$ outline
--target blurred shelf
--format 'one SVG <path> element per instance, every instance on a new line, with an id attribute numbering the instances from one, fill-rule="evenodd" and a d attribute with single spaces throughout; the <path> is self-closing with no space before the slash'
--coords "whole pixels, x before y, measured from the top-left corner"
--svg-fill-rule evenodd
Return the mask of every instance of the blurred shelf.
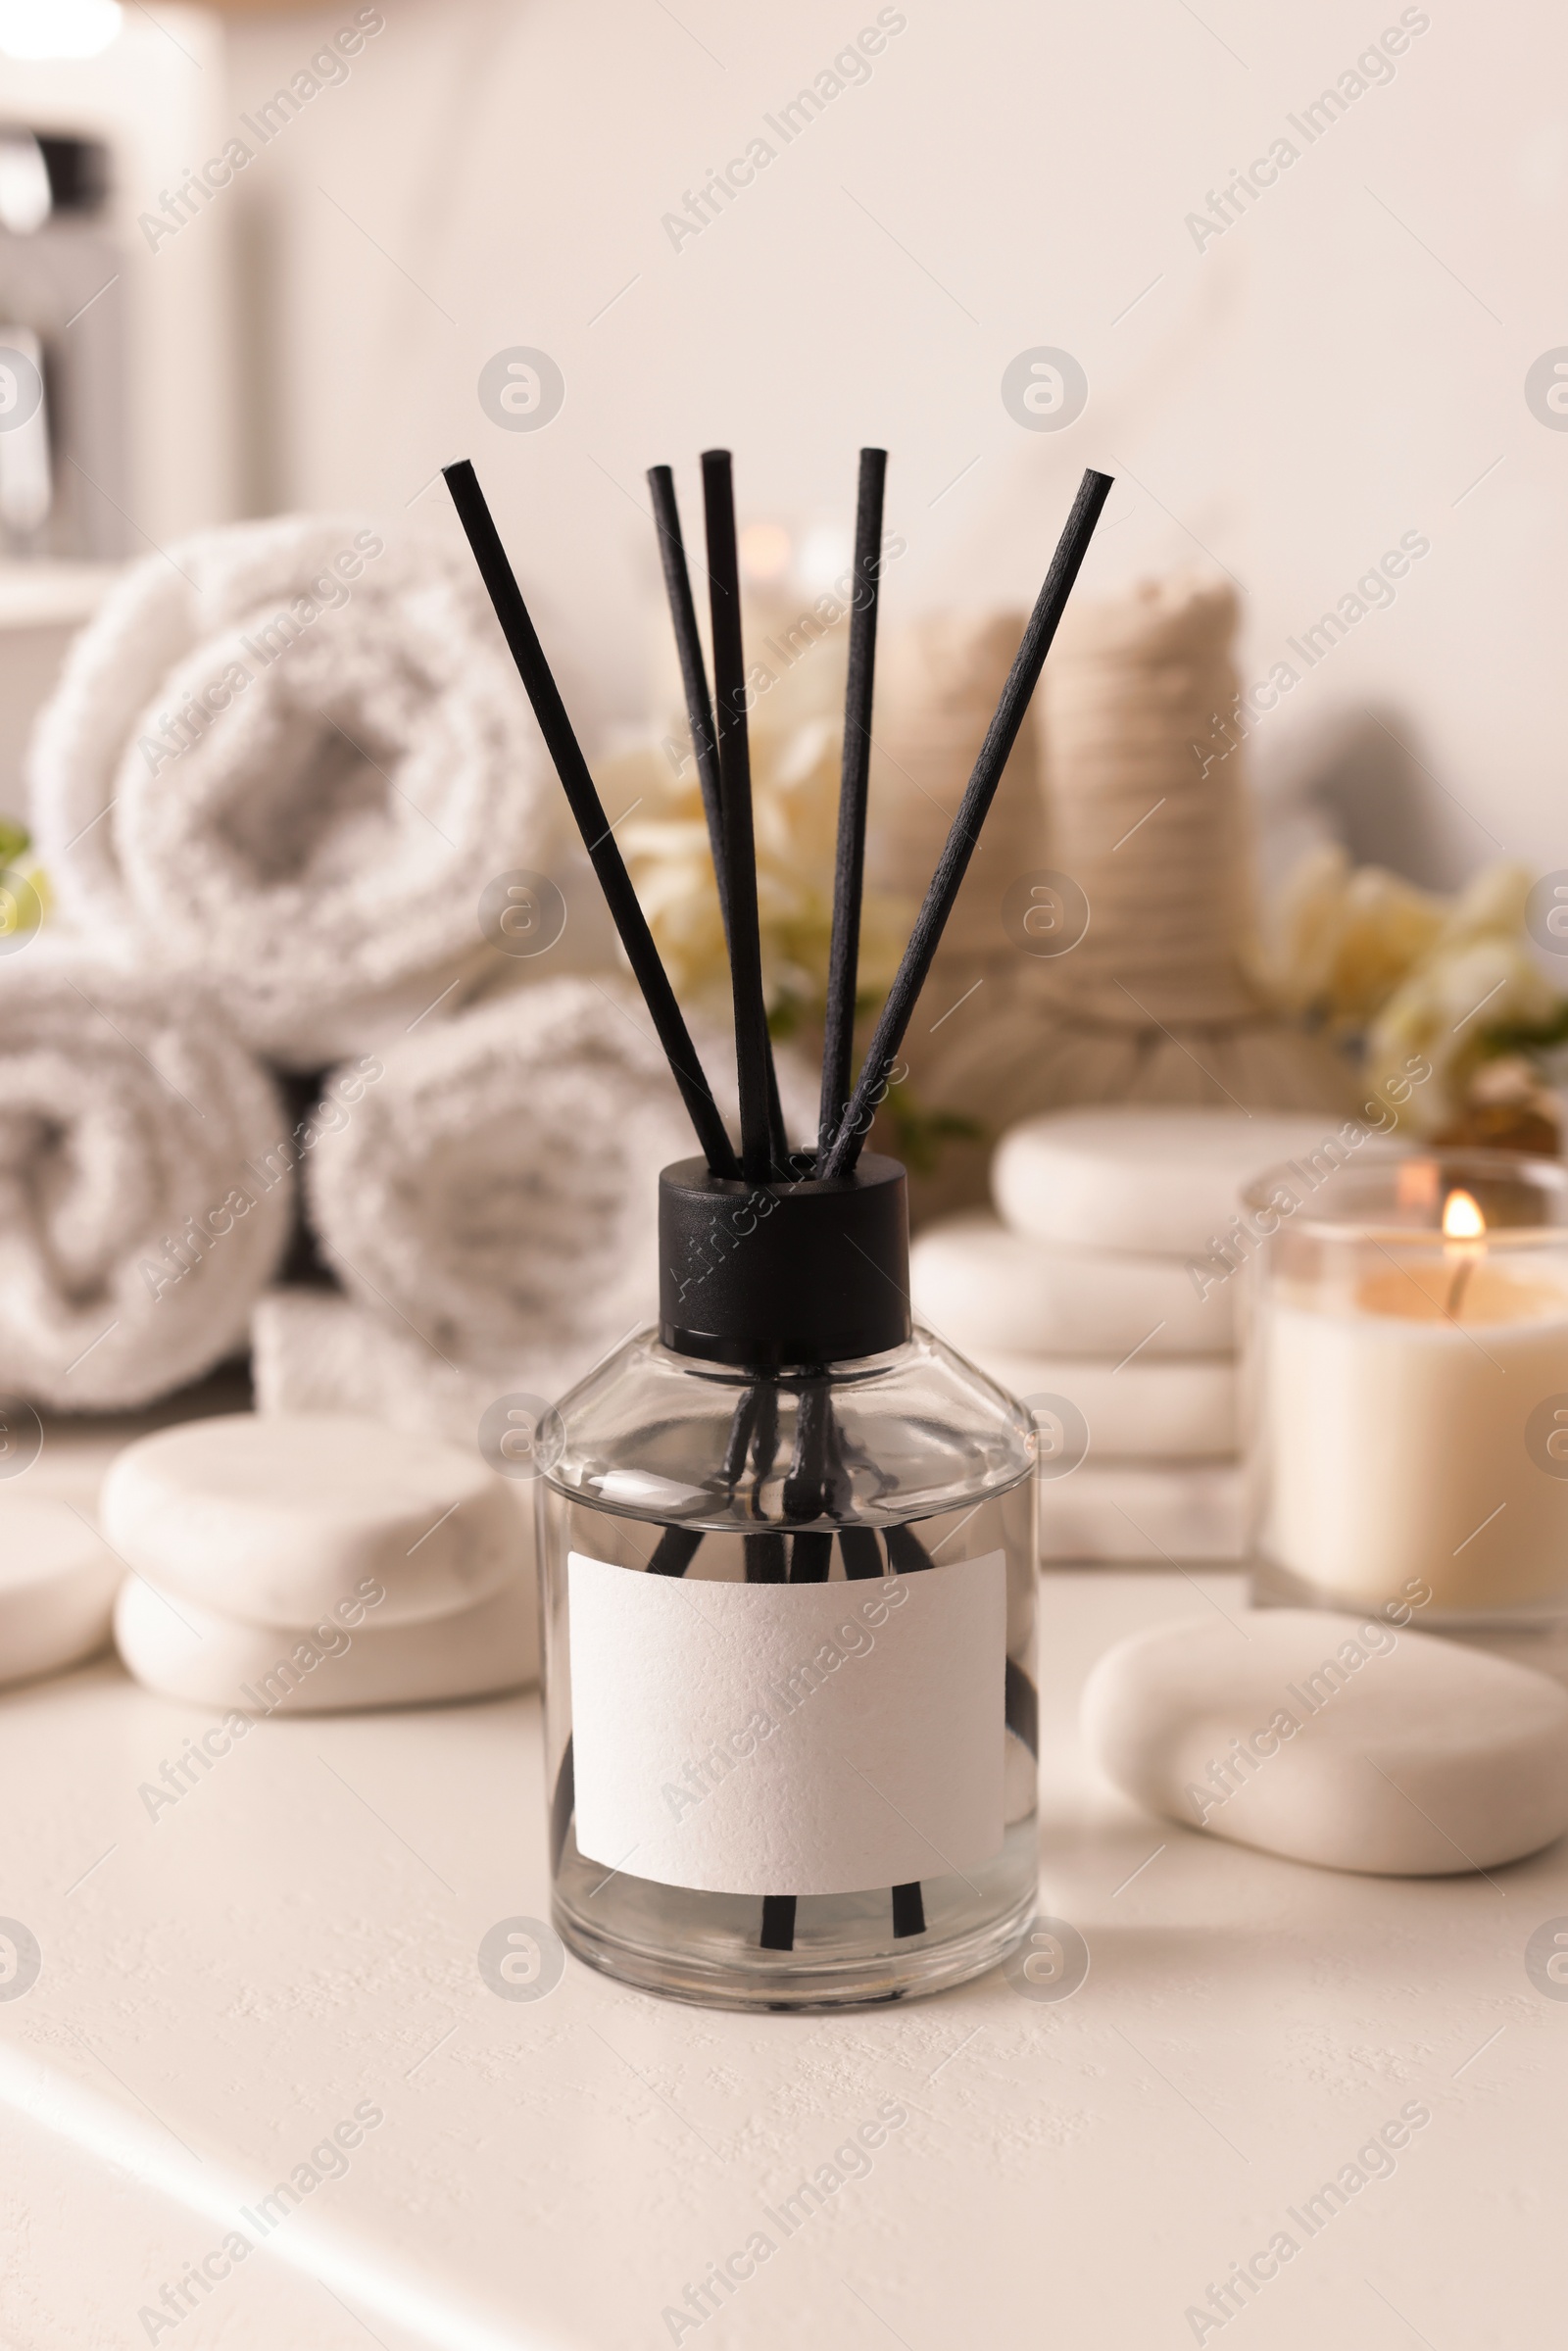
<path id="1" fill-rule="evenodd" d="M 9 630 L 77 627 L 91 617 L 109 587 L 121 573 L 122 565 L 104 563 L 0 562 L 0 629 Z"/>

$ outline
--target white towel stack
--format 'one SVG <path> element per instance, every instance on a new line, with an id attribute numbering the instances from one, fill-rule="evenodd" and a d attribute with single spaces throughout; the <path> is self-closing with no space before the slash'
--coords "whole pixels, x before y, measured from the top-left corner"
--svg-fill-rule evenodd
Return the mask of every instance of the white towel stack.
<path id="1" fill-rule="evenodd" d="M 209 1008 L 195 984 L 137 977 L 105 957 L 44 939 L 0 962 L 0 1394 L 69 1413 L 127 1408 L 199 1377 L 242 1342 L 253 1299 L 272 1273 L 287 1239 L 293 1198 L 292 1146 L 297 1139 L 270 1080 Z"/>
<path id="2" fill-rule="evenodd" d="M 32 813 L 70 954 L 95 956 L 90 983 L 44 977 L 51 938 L 0 967 L 0 1066 L 18 1118 L 0 1153 L 0 1250 L 19 1278 L 0 1288 L 0 1384 L 57 1406 L 114 1408 L 173 1390 L 240 1342 L 253 1310 L 257 1396 L 263 1412 L 347 1412 L 471 1445 L 484 1409 L 518 1393 L 553 1399 L 657 1305 L 656 1172 L 695 1149 L 689 1123 L 642 1004 L 620 972 L 603 901 L 569 831 L 557 780 L 467 553 L 353 518 L 295 516 L 202 534 L 128 571 L 75 645 L 32 745 Z M 260 1298 L 281 1255 L 293 1196 L 341 1289 L 293 1287 Z M 547 877 L 560 900 L 533 954 L 515 926 L 528 875 Z M 816 1095 L 780 1057 L 792 1133 L 814 1130 Z M 721 1099 L 733 1100 L 733 1053 L 706 1034 L 699 1051 Z M 305 1080 L 285 1113 L 266 1065 Z"/>
<path id="3" fill-rule="evenodd" d="M 314 1231 L 346 1295 L 289 1287 L 261 1299 L 252 1325 L 257 1400 L 263 1412 L 350 1411 L 471 1444 L 483 1412 L 511 1395 L 553 1401 L 619 1341 L 658 1314 L 657 1180 L 660 1167 L 696 1150 L 689 1121 L 644 1008 L 628 981 L 564 975 L 472 1007 L 387 1047 L 340 1132 L 325 1139 L 306 1171 L 307 1203 Z M 803 1064 L 781 1051 L 778 1073 L 788 1128 L 799 1138 L 814 1125 L 815 1091 Z M 733 1048 L 700 1023 L 693 1041 L 720 1101 L 733 1099 Z"/>
<path id="4" fill-rule="evenodd" d="M 1246 1183 L 1275 1163 L 1315 1151 L 1338 1126 L 1328 1117 L 1182 1109 L 1080 1109 L 1030 1118 L 1003 1137 L 991 1172 L 997 1214 L 969 1213 L 930 1228 L 913 1247 L 911 1278 L 915 1314 L 1034 1406 L 1041 1435 L 1040 1533 L 1044 1560 L 1239 1559 L 1244 1547 L 1235 1364 L 1240 1282 L 1213 1256 Z"/>
<path id="5" fill-rule="evenodd" d="M 35 832 L 65 923 L 150 971 L 198 978 L 205 997 L 263 1057 L 304 1072 L 364 1051 L 517 969 L 486 943 L 477 914 L 484 888 L 508 869 L 549 869 L 560 830 L 558 791 L 472 565 L 455 550 L 409 534 L 393 540 L 352 517 L 292 516 L 201 534 L 128 571 L 76 642 L 31 746 L 30 780 Z"/>
<path id="6" fill-rule="evenodd" d="M 514 990 L 537 969 L 484 928 L 485 895 L 530 871 L 560 873 L 577 912 L 576 865 L 563 857 L 559 788 L 467 555 L 356 519 L 295 516 L 204 533 L 127 570 L 74 645 L 31 745 L 31 813 L 57 907 L 41 937 L 18 935 L 0 961 L 0 1081 L 8 1113 L 0 1173 L 0 1390 L 61 1411 L 122 1409 L 174 1391 L 243 1345 L 253 1306 L 285 1252 L 301 1173 L 372 1110 L 381 1045 L 410 1039 L 437 1057 L 449 1017 L 469 1000 Z M 267 1067 L 313 1076 L 332 1062 L 320 1100 L 303 1087 L 287 1107 Z"/>

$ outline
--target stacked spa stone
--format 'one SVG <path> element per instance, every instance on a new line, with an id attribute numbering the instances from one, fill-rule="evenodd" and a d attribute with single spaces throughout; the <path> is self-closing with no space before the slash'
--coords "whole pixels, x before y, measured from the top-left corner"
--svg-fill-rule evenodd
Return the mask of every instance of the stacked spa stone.
<path id="1" fill-rule="evenodd" d="M 149 1688 L 231 1717 L 327 1711 L 470 1697 L 518 1687 L 537 1671 L 536 1592 L 518 1495 L 532 1496 L 487 1468 L 476 1448 L 400 1434 L 368 1419 L 328 1415 L 234 1416 L 187 1422 L 137 1441 L 117 1457 L 102 1492 L 101 1518 L 108 1541 L 129 1570 L 116 1603 L 115 1632 L 125 1666 Z"/>
<path id="2" fill-rule="evenodd" d="M 38 1495 L 0 1484 L 0 1687 L 61 1672 L 95 1655 L 109 1643 L 114 1595 L 122 1571 L 91 1524 L 87 1510 L 54 1494 Z M 38 1451 L 24 1445 L 9 1446 L 10 1475 L 29 1468 Z M 80 1500 L 90 1506 L 90 1488 Z"/>
<path id="3" fill-rule="evenodd" d="M 1332 1118 L 1236 1110 L 1095 1108 L 1051 1113 L 1025 1121 L 1004 1136 L 991 1168 L 995 1212 L 966 1212 L 926 1229 L 912 1248 L 911 1284 L 915 1314 L 1033 1407 L 1041 1437 L 1040 1528 L 1043 1560 L 1237 1559 L 1244 1549 L 1236 1363 L 1242 1280 L 1228 1272 L 1223 1252 L 1244 1185 L 1274 1164 L 1317 1151 L 1338 1125 Z"/>

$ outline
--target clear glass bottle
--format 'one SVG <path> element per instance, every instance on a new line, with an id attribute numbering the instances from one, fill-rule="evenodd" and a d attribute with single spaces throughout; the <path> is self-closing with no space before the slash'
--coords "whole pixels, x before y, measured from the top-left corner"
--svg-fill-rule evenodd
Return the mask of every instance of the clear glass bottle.
<path id="1" fill-rule="evenodd" d="M 555 1918 L 564 1941 L 587 1962 L 641 1988 L 715 2006 L 783 2007 L 866 2002 L 935 1990 L 984 1972 L 1015 1944 L 1037 1901 L 1034 1431 L 1026 1410 L 928 1332 L 908 1329 L 906 1296 L 894 1320 L 898 1343 L 851 1359 L 759 1364 L 710 1359 L 726 1343 L 672 1322 L 667 1288 L 663 1321 L 622 1347 L 565 1398 L 539 1494 L 546 1719 Z M 800 1220 L 780 1219 L 779 1239 L 799 1241 Z"/>

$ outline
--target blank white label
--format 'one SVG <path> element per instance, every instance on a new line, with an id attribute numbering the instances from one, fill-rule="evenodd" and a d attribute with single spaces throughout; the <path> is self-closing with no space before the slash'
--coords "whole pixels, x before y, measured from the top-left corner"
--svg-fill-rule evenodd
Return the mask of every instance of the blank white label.
<path id="1" fill-rule="evenodd" d="M 1005 1559 L 1000 1552 L 899 1578 L 791 1586 L 681 1581 L 569 1554 L 569 1627 L 577 1846 L 587 1860 L 672 1886 L 751 1895 L 838 1893 L 900 1885 L 972 1869 L 997 1855 L 1004 1837 Z"/>

